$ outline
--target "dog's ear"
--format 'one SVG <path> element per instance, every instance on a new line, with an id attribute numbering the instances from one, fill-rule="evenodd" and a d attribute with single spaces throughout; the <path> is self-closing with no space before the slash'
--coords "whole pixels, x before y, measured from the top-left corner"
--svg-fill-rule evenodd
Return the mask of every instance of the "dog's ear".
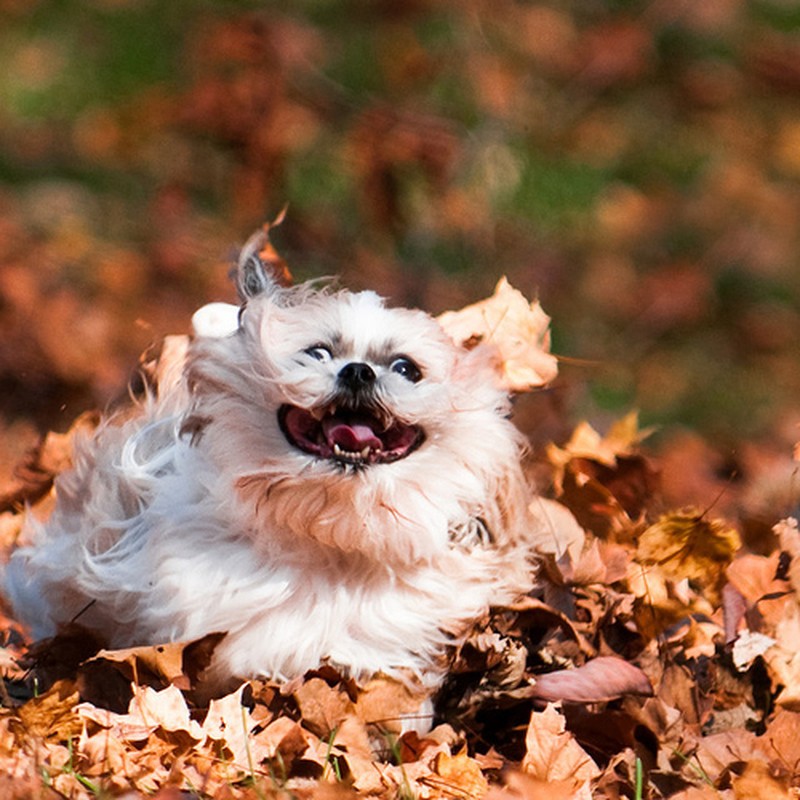
<path id="1" fill-rule="evenodd" d="M 243 302 L 264 292 L 271 292 L 276 287 L 277 283 L 270 273 L 269 266 L 260 258 L 260 252 L 268 241 L 267 233 L 262 228 L 252 235 L 246 242 L 239 255 L 237 266 L 236 284 L 240 298 Z"/>
<path id="2" fill-rule="evenodd" d="M 265 224 L 248 239 L 241 251 L 238 259 L 236 281 L 238 291 L 242 302 L 266 292 L 271 293 L 278 287 L 292 285 L 292 277 L 287 265 L 271 244 L 269 234 L 271 229 L 282 223 L 286 210 L 285 208 L 274 221 Z"/>

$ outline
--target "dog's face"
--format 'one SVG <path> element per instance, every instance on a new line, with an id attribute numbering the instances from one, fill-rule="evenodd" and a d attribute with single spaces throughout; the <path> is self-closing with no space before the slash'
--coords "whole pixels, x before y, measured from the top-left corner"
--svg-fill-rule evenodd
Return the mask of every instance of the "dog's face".
<path id="1" fill-rule="evenodd" d="M 215 449 L 214 460 L 237 473 L 236 485 L 256 512 L 268 516 L 271 529 L 288 529 L 294 537 L 311 537 L 342 550 L 402 555 L 406 560 L 447 544 L 454 531 L 477 519 L 495 526 L 498 538 L 509 523 L 519 476 L 519 436 L 507 418 L 508 398 L 496 387 L 488 360 L 455 344 L 432 317 L 418 310 L 388 308 L 374 292 L 318 291 L 305 285 L 287 289 L 274 286 L 260 273 L 243 273 L 240 263 L 240 286 L 245 299 L 236 333 L 198 346 L 191 370 L 200 402 L 196 413 L 217 423 L 209 426 L 206 444 Z"/>
<path id="2" fill-rule="evenodd" d="M 336 468 L 367 469 L 391 464 L 412 456 L 419 448 L 436 447 L 436 436 L 441 436 L 442 420 L 452 408 L 452 378 L 458 350 L 428 315 L 404 309 L 387 309 L 374 293 L 301 294 L 297 298 L 284 294 L 283 306 L 273 298 L 259 298 L 244 312 L 259 315 L 257 335 L 262 346 L 278 425 L 287 442 L 301 458 Z"/>

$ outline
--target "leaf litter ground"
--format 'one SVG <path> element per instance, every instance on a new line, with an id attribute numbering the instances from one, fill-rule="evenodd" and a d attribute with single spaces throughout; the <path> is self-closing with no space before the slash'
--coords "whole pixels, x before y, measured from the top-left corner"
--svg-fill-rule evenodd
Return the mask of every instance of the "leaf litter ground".
<path id="1" fill-rule="evenodd" d="M 0 797 L 85 798 L 101 796 L 244 799 L 269 797 L 500 798 L 788 798 L 800 795 L 800 533 L 793 519 L 779 520 L 759 547 L 744 547 L 736 527 L 710 509 L 663 509 L 657 465 L 645 452 L 635 415 L 629 415 L 602 435 L 583 422 L 564 445 L 550 447 L 543 458 L 551 476 L 553 498 L 531 499 L 554 534 L 543 554 L 538 591 L 509 607 L 493 609 L 453 654 L 449 678 L 435 699 L 436 717 L 413 723 L 421 701 L 408 686 L 379 676 L 360 686 L 326 666 L 286 685 L 250 680 L 225 697 L 203 697 L 202 674 L 222 636 L 216 633 L 197 641 L 111 651 L 77 623 L 52 640 L 31 644 L 15 621 L 4 616 L 2 707 L 0 711 Z M 43 516 L 50 510 L 53 478 L 69 464 L 72 435 L 96 423 L 84 416 L 67 435 L 48 434 L 2 490 L 0 531 L 9 550 L 20 532 L 22 503 Z"/>

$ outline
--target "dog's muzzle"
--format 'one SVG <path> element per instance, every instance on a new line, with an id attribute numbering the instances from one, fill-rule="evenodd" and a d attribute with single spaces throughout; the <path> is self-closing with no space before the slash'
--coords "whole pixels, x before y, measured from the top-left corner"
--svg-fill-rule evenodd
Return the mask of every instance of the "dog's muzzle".
<path id="1" fill-rule="evenodd" d="M 424 440 L 424 434 L 421 428 L 395 420 L 386 421 L 367 406 L 356 406 L 334 403 L 326 407 L 309 410 L 290 405 L 284 405 L 279 409 L 278 416 L 280 426 L 287 440 L 295 447 L 319 458 L 354 465 L 369 465 L 393 462 L 405 457 L 415 450 Z"/>

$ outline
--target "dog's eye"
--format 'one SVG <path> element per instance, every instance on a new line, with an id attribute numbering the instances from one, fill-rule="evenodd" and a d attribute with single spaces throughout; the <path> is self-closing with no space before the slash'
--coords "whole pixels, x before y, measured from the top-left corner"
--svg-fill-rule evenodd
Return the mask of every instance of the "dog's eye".
<path id="1" fill-rule="evenodd" d="M 304 352 L 313 358 L 323 363 L 328 362 L 332 359 L 332 354 L 330 349 L 324 345 L 319 344 L 308 348 Z"/>
<path id="2" fill-rule="evenodd" d="M 408 380 L 414 383 L 418 382 L 422 377 L 422 373 L 415 363 L 405 356 L 399 356 L 393 360 L 390 366 L 391 370 L 399 374 Z"/>

